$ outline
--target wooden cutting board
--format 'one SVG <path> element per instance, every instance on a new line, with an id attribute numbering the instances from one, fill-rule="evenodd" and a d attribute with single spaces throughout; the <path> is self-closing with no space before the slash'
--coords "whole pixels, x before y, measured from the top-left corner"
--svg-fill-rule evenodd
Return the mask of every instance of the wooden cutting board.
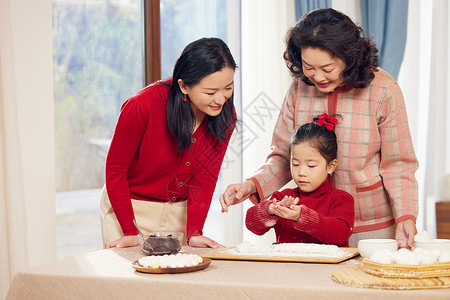
<path id="1" fill-rule="evenodd" d="M 232 260 L 260 261 L 285 262 L 301 262 L 324 263 L 338 263 L 358 255 L 359 253 L 357 248 L 352 248 L 340 247 L 341 254 L 337 256 L 327 256 L 324 254 L 309 255 L 301 256 L 279 256 L 249 255 L 238 255 L 230 253 L 227 251 L 237 247 L 224 248 L 226 249 L 215 250 L 208 253 L 201 255 L 204 257 L 213 259 Z"/>

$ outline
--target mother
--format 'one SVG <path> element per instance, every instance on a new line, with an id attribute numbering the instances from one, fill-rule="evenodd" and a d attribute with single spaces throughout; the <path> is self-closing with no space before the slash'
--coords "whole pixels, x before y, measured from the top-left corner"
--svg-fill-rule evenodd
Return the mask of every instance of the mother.
<path id="1" fill-rule="evenodd" d="M 401 90 L 395 80 L 387 73 L 378 67 L 378 51 L 370 38 L 364 38 L 362 29 L 353 23 L 349 17 L 333 9 L 320 9 L 304 15 L 288 32 L 286 40 L 287 46 L 284 56 L 287 65 L 294 78 L 283 104 L 274 130 L 271 151 L 266 161 L 255 174 L 243 183 L 230 185 L 220 198 L 223 211 L 227 211 L 229 206 L 250 198 L 255 203 L 266 198 L 291 180 L 289 169 L 289 138 L 295 129 L 315 116 L 326 112 L 331 115 L 336 114 L 342 118 L 335 130 L 339 146 L 338 157 L 339 164 L 332 179 L 336 188 L 349 192 L 355 198 L 355 223 L 349 245 L 354 248 L 360 238 L 396 238 L 400 247 L 413 247 L 413 237 L 417 233 L 416 226 L 418 195 L 414 174 L 418 167 L 410 135 L 405 105 Z"/>
<path id="2" fill-rule="evenodd" d="M 196 247 L 222 247 L 224 246 L 203 235 L 202 231 L 227 146 L 236 122 L 233 100 L 235 62 L 226 44 L 218 38 L 204 38 L 187 45 L 176 62 L 172 78 L 160 81 L 150 85 L 130 98 L 123 104 L 106 160 L 106 184 L 102 194 L 101 207 L 101 222 L 103 242 L 106 248 L 134 246 L 138 244 L 137 231 L 133 223 L 134 218 L 143 231 L 185 231 L 188 245 Z"/>

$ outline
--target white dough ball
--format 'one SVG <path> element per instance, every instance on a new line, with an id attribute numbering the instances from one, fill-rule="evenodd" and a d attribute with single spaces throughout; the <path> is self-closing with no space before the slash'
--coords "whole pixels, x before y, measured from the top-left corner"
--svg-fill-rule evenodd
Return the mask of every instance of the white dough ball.
<path id="1" fill-rule="evenodd" d="M 376 255 L 375 254 L 370 257 L 370 260 L 378 263 L 387 264 L 391 264 L 393 262 L 392 257 L 388 254 L 386 254 Z"/>
<path id="2" fill-rule="evenodd" d="M 439 262 L 450 262 L 450 250 L 443 250 L 439 258 Z"/>
<path id="3" fill-rule="evenodd" d="M 385 264 L 391 264 L 393 261 L 393 256 L 392 258 L 393 253 L 396 253 L 385 249 L 380 249 L 382 250 L 377 250 L 371 255 L 369 259 L 372 261 Z"/>
<path id="4" fill-rule="evenodd" d="M 439 257 L 441 254 L 441 250 L 436 248 L 435 248 L 431 250 L 432 254 L 437 258 L 439 258 Z"/>
<path id="5" fill-rule="evenodd" d="M 393 263 L 400 263 L 400 261 L 403 261 L 403 257 L 404 255 L 403 251 L 399 251 L 402 249 L 399 249 L 399 250 L 393 253 L 392 255 Z"/>
<path id="6" fill-rule="evenodd" d="M 417 248 L 412 251 L 403 248 L 396 251 L 392 252 L 385 250 L 379 250 L 374 253 L 370 258 L 370 260 L 376 262 L 386 264 L 395 264 L 412 265 L 429 264 L 433 264 L 437 262 L 450 262 L 450 250 L 446 250 L 442 251 L 438 249 L 433 249 L 431 250 L 427 249 Z"/>
<path id="7" fill-rule="evenodd" d="M 437 257 L 435 255 L 431 254 L 426 254 L 428 255 L 423 255 L 421 262 L 423 264 L 432 264 L 436 262 L 437 261 Z"/>
<path id="8" fill-rule="evenodd" d="M 425 255 L 431 255 L 432 253 L 430 249 L 423 249 L 422 254 Z"/>
<path id="9" fill-rule="evenodd" d="M 405 253 L 396 257 L 396 261 L 398 264 L 411 265 L 417 265 L 419 264 L 419 260 L 418 259 L 412 252 L 407 252 L 409 253 Z"/>
<path id="10" fill-rule="evenodd" d="M 423 258 L 424 256 L 422 254 L 416 253 L 413 252 L 413 254 L 416 258 L 419 264 L 422 264 Z"/>
<path id="11" fill-rule="evenodd" d="M 396 251 L 401 254 L 411 253 L 411 251 L 405 248 L 401 248 Z"/>
<path id="12" fill-rule="evenodd" d="M 416 248 L 412 251 L 416 254 L 423 254 L 424 249 L 422 248 Z"/>
<path id="13" fill-rule="evenodd" d="M 382 250 L 377 250 L 373 253 L 371 257 L 374 256 L 384 256 L 389 255 L 394 252 L 392 252 L 386 249 L 380 249 Z"/>

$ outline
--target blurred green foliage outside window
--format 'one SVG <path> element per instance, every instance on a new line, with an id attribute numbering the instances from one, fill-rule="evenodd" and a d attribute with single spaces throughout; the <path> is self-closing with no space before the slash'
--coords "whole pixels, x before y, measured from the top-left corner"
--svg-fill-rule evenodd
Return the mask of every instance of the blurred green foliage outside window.
<path id="1" fill-rule="evenodd" d="M 53 0 L 54 70 L 56 164 L 56 192 L 102 188 L 104 181 L 104 166 L 106 155 L 121 105 L 127 98 L 144 87 L 143 27 L 144 25 L 142 0 Z M 171 76 L 173 65 L 186 44 L 201 37 L 219 37 L 227 41 L 227 0 L 161 0 L 160 5 L 161 31 L 161 79 Z"/>

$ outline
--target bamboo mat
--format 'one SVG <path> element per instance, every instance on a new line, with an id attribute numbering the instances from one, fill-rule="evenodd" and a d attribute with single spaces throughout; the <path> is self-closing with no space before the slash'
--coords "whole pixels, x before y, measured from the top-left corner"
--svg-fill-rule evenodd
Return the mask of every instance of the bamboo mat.
<path id="1" fill-rule="evenodd" d="M 362 265 L 357 265 L 340 269 L 333 272 L 332 277 L 333 280 L 338 283 L 354 287 L 381 289 L 403 290 L 414 289 L 425 289 L 446 288 L 450 288 L 450 277 L 446 277 L 424 278 L 420 279 L 412 278 L 389 278 L 372 275 L 367 273 L 362 269 Z"/>

